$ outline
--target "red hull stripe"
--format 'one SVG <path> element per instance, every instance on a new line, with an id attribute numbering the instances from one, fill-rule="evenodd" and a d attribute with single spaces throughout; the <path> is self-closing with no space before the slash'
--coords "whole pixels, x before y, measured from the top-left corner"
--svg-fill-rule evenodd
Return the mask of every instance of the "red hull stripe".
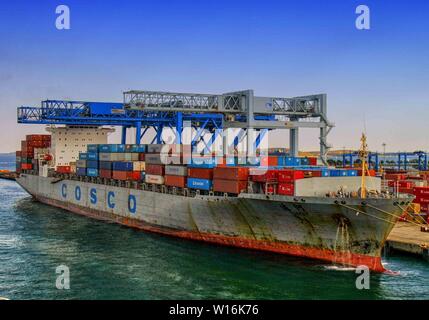
<path id="1" fill-rule="evenodd" d="M 223 245 L 255 250 L 265 251 L 290 255 L 315 259 L 353 266 L 360 266 L 365 265 L 371 270 L 377 272 L 386 272 L 381 262 L 381 257 L 377 257 L 346 252 L 342 252 L 299 245 L 293 245 L 280 242 L 265 241 L 205 233 L 190 231 L 182 231 L 159 226 L 155 226 L 136 219 L 119 216 L 89 208 L 85 208 L 71 203 L 67 203 L 39 196 L 36 196 L 38 200 L 44 203 L 67 210 L 72 212 L 99 220 L 112 221 L 129 227 L 136 228 L 146 231 L 165 235 Z"/>

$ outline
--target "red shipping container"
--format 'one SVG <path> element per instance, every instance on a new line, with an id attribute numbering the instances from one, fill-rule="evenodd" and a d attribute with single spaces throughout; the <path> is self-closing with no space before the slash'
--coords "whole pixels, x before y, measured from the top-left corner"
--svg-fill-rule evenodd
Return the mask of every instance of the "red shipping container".
<path id="1" fill-rule="evenodd" d="M 385 175 L 385 179 L 388 180 L 405 180 L 406 178 L 406 174 L 392 173 L 386 173 Z"/>
<path id="2" fill-rule="evenodd" d="M 245 167 L 218 167 L 214 168 L 213 178 L 215 179 L 224 180 L 247 181 L 249 176 L 249 169 Z"/>
<path id="3" fill-rule="evenodd" d="M 294 194 L 294 184 L 292 183 L 279 183 L 277 190 L 277 193 L 280 195 L 284 195 L 293 196 Z"/>
<path id="4" fill-rule="evenodd" d="M 416 197 L 413 201 L 415 203 L 425 204 L 429 204 L 429 198 Z"/>
<path id="5" fill-rule="evenodd" d="M 413 194 L 417 196 L 418 197 L 429 197 L 429 187 L 414 187 L 413 190 Z"/>
<path id="6" fill-rule="evenodd" d="M 183 176 L 178 176 L 166 175 L 164 178 L 164 184 L 168 186 L 172 186 L 176 187 L 185 188 L 186 186 L 187 181 L 187 177 Z"/>
<path id="7" fill-rule="evenodd" d="M 34 134 L 32 135 L 27 135 L 26 137 L 26 141 L 44 141 L 51 140 L 51 135 L 47 135 L 37 134 L 39 135 Z"/>
<path id="8" fill-rule="evenodd" d="M 398 192 L 400 193 L 404 193 L 413 194 L 413 188 L 409 188 L 399 187 Z"/>
<path id="9" fill-rule="evenodd" d="M 102 178 L 111 179 L 112 177 L 112 171 L 107 169 L 100 169 L 99 172 L 99 176 Z"/>
<path id="10" fill-rule="evenodd" d="M 31 170 L 33 169 L 33 165 L 31 164 L 26 163 L 22 163 L 21 165 L 21 169 L 24 170 Z"/>
<path id="11" fill-rule="evenodd" d="M 278 166 L 278 157 L 276 156 L 261 156 L 260 165 L 260 166 L 267 167 Z"/>
<path id="12" fill-rule="evenodd" d="M 290 182 L 296 180 L 305 178 L 304 177 L 304 172 L 301 170 L 279 170 L 278 175 L 278 181 L 281 182 Z"/>
<path id="13" fill-rule="evenodd" d="M 145 161 L 145 153 L 139 153 L 139 161 Z"/>
<path id="14" fill-rule="evenodd" d="M 222 192 L 227 193 L 238 194 L 242 192 L 243 191 L 247 191 L 247 187 L 248 183 L 247 181 L 236 181 L 220 179 L 215 179 L 213 182 L 213 190 L 217 192 Z"/>
<path id="15" fill-rule="evenodd" d="M 132 176 L 132 172 L 130 171 L 113 171 L 112 174 L 113 179 L 122 180 L 131 180 Z"/>
<path id="16" fill-rule="evenodd" d="M 322 171 L 320 170 L 305 170 L 304 172 L 304 176 L 307 177 L 322 177 Z"/>
<path id="17" fill-rule="evenodd" d="M 249 169 L 249 173 L 251 176 L 251 180 L 255 182 L 268 182 L 277 181 L 278 177 L 278 170 L 269 169 L 269 170 L 261 168 L 251 168 Z"/>
<path id="18" fill-rule="evenodd" d="M 188 168 L 188 177 L 202 179 L 213 180 L 213 169 L 203 168 Z"/>
<path id="19" fill-rule="evenodd" d="M 310 157 L 308 158 L 309 162 L 309 165 L 314 166 L 318 165 L 317 164 L 317 158 L 315 157 Z"/>
<path id="20" fill-rule="evenodd" d="M 16 151 L 16 157 L 21 157 L 22 152 L 20 151 Z"/>
<path id="21" fill-rule="evenodd" d="M 131 174 L 131 180 L 137 181 L 141 180 L 141 171 L 132 171 Z"/>
<path id="22" fill-rule="evenodd" d="M 390 187 L 412 189 L 414 186 L 414 182 L 410 181 L 401 180 L 399 181 L 388 181 L 388 186 Z"/>
<path id="23" fill-rule="evenodd" d="M 158 175 L 163 176 L 164 174 L 164 165 L 148 164 L 146 164 L 145 170 L 146 174 L 154 175 Z"/>
<path id="24" fill-rule="evenodd" d="M 69 166 L 57 166 L 56 168 L 56 172 L 61 173 L 70 173 L 71 171 L 71 167 Z"/>

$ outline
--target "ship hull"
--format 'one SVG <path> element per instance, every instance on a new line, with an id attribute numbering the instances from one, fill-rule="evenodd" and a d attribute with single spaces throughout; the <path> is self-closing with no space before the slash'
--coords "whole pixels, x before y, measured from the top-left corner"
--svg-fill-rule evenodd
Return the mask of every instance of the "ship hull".
<path id="1" fill-rule="evenodd" d="M 364 206 L 359 199 L 345 199 L 345 204 L 339 204 L 336 199 L 328 198 L 274 196 L 243 194 L 236 198 L 226 198 L 210 196 L 200 196 L 190 197 L 70 180 L 56 182 L 54 179 L 22 174 L 16 181 L 38 201 L 82 215 L 96 219 L 118 223 L 127 226 L 165 235 L 229 246 L 273 252 L 327 261 L 352 266 L 366 265 L 371 271 L 384 272 L 381 260 L 381 250 L 394 224 L 402 213 L 401 209 L 394 204 L 394 200 L 382 199 L 369 199 Z"/>

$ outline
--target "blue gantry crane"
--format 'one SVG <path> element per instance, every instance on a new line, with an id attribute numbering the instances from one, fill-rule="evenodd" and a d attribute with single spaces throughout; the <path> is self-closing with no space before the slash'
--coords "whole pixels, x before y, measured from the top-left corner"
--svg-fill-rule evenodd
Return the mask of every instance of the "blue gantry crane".
<path id="1" fill-rule="evenodd" d="M 135 128 L 135 142 L 139 143 L 149 129 L 153 129 L 156 133 L 152 143 L 163 143 L 162 133 L 165 128 L 170 128 L 175 134 L 175 143 L 181 143 L 182 135 L 185 126 L 193 129 L 192 143 L 193 147 L 202 141 L 206 150 L 210 150 L 216 139 L 227 129 L 239 129 L 234 138 L 232 143 L 235 148 L 241 142 L 246 141 L 247 150 L 256 149 L 268 131 L 275 129 L 289 129 L 290 154 L 296 156 L 298 152 L 298 128 L 316 128 L 320 130 L 319 138 L 321 159 L 326 162 L 327 151 L 331 147 L 327 142 L 327 136 L 334 125 L 327 119 L 327 99 L 325 94 L 291 98 L 263 97 L 255 97 L 252 89 L 222 94 L 177 93 L 168 92 L 132 90 L 124 93 L 124 103 L 53 100 L 42 101 L 41 107 L 31 107 L 23 106 L 18 108 L 18 123 L 35 124 L 56 124 L 102 126 L 122 126 L 122 143 L 126 142 L 127 128 Z"/>
<path id="2" fill-rule="evenodd" d="M 378 171 L 381 165 L 384 167 L 393 167 L 399 170 L 406 170 L 409 168 L 411 161 L 415 160 L 415 163 L 418 170 L 422 171 L 426 171 L 428 168 L 428 156 L 426 152 L 420 151 L 414 152 L 391 152 L 387 153 L 369 152 L 367 161 L 370 167 Z M 328 158 L 338 162 L 338 157 L 342 158 L 342 166 L 352 166 L 359 157 L 357 152 L 348 152 L 338 156 L 331 156 Z"/>

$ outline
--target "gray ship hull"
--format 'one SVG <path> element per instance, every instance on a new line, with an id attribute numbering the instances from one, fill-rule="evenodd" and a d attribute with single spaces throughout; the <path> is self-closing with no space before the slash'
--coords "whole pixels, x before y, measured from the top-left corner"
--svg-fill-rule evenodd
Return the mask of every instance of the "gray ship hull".
<path id="1" fill-rule="evenodd" d="M 384 271 L 381 261 L 381 251 L 387 237 L 403 210 L 411 199 L 402 200 L 394 199 L 366 199 L 362 205 L 362 199 L 340 198 L 269 196 L 258 194 L 241 194 L 237 197 L 222 197 L 198 195 L 193 197 L 71 180 L 59 180 L 26 174 L 22 174 L 16 181 L 36 199 L 44 203 L 96 219 L 106 220 L 152 232 L 178 237 L 230 246 L 274 252 L 311 258 L 354 266 L 365 265 L 372 270 L 380 272 Z"/>

